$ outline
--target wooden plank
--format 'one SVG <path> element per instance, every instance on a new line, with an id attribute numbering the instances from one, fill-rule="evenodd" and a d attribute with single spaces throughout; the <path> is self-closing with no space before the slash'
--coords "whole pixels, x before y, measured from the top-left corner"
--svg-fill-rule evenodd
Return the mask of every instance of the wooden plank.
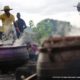
<path id="1" fill-rule="evenodd" d="M 36 76 L 37 78 L 37 73 L 35 73 L 25 79 L 23 80 L 35 80 Z"/>

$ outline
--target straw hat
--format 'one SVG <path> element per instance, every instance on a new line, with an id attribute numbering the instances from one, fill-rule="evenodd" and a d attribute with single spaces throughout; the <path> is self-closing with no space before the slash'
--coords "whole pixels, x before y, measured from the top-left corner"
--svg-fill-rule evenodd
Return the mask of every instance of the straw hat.
<path id="1" fill-rule="evenodd" d="M 13 10 L 8 6 L 4 6 L 3 10 L 0 11 L 11 10 Z"/>

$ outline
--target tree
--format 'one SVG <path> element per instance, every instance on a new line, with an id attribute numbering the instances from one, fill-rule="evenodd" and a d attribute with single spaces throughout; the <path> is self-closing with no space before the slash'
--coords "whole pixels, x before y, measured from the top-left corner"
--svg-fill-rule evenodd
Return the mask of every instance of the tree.
<path id="1" fill-rule="evenodd" d="M 37 34 L 36 37 L 37 35 L 37 39 L 39 42 L 41 38 L 50 36 L 51 34 L 52 36 L 52 32 L 56 32 L 56 28 L 57 29 L 55 20 L 49 19 L 44 19 L 46 20 L 42 20 L 42 21 L 38 23 L 36 27 L 37 27 L 36 32 L 37 30 Z"/>
<path id="2" fill-rule="evenodd" d="M 69 22 L 61 21 L 50 19 L 45 19 L 41 21 L 37 24 L 36 28 L 34 28 L 34 30 L 36 33 L 36 39 L 39 43 L 41 39 L 45 37 L 47 37 L 53 35 L 53 36 L 57 34 L 58 35 L 65 36 L 67 33 L 68 32 L 70 31 L 71 26 Z"/>
<path id="3" fill-rule="evenodd" d="M 34 27 L 34 23 L 33 20 L 30 20 L 29 23 L 30 28 L 33 28 Z"/>

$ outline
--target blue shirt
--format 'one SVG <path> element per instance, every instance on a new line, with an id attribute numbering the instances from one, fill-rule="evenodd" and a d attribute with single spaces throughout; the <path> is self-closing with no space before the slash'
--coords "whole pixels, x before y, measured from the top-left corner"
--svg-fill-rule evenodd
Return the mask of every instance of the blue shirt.
<path id="1" fill-rule="evenodd" d="M 27 27 L 25 21 L 24 20 L 20 18 L 21 19 L 16 20 L 16 22 L 18 26 L 17 27 L 19 28 L 20 32 L 23 32 L 26 27 Z"/>

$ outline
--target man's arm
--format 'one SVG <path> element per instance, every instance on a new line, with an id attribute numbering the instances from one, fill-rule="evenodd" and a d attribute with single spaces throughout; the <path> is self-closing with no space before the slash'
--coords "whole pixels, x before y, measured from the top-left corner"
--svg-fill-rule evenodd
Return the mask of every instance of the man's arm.
<path id="1" fill-rule="evenodd" d="M 0 20 L 4 19 L 3 18 L 3 14 L 0 15 Z"/>
<path id="2" fill-rule="evenodd" d="M 15 21 L 14 24 L 15 28 L 17 32 L 21 33 L 18 27 L 17 21 Z"/>
<path id="3" fill-rule="evenodd" d="M 24 20 L 23 19 L 24 26 L 23 27 L 24 29 L 28 27 L 27 26 Z"/>

